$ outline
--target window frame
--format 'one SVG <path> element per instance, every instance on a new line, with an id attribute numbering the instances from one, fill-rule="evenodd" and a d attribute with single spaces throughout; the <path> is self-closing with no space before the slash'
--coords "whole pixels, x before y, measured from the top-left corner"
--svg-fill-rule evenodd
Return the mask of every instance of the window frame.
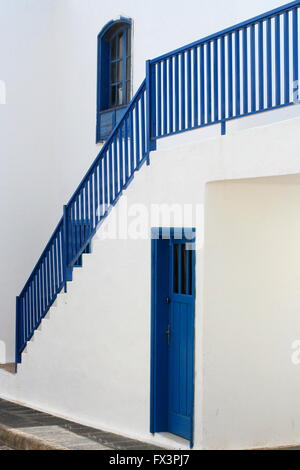
<path id="1" fill-rule="evenodd" d="M 103 120 L 109 120 L 112 124 L 113 128 L 122 113 L 129 104 L 132 94 L 132 20 L 121 16 L 120 19 L 111 21 L 102 29 L 98 36 L 98 53 L 97 76 L 97 107 L 96 144 L 101 142 L 109 136 L 107 134 L 104 138 L 102 124 Z M 111 76 L 111 48 L 112 40 L 123 32 L 125 32 L 123 45 L 124 49 L 121 61 L 123 69 L 122 78 L 122 104 L 112 105 L 111 98 L 112 85 Z M 127 81 L 127 61 L 129 57 L 130 65 L 129 79 Z M 131 48 L 128 56 L 127 47 L 127 38 L 130 37 L 130 44 Z M 129 97 L 127 94 L 127 83 L 129 83 Z M 109 35 L 111 31 L 111 38 Z"/>

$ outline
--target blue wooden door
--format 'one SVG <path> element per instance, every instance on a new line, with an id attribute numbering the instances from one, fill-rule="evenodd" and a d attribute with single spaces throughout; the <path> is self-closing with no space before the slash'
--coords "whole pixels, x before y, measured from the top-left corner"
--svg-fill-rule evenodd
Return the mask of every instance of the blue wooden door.
<path id="1" fill-rule="evenodd" d="M 194 315 L 195 307 L 194 284 L 194 273 L 195 255 L 194 250 L 190 250 L 190 245 L 184 240 L 172 240 L 170 244 L 170 268 L 169 272 L 170 278 L 170 293 L 168 301 L 169 307 L 169 323 L 167 329 L 168 355 L 168 367 L 169 371 L 168 378 L 169 382 L 168 387 L 168 422 L 169 432 L 173 433 L 187 439 L 191 440 L 193 431 L 193 407 L 194 385 Z"/>
<path id="2" fill-rule="evenodd" d="M 165 234 L 163 229 L 153 229 L 152 240 L 152 323 L 151 346 L 151 414 L 150 429 L 151 433 L 166 432 L 175 434 L 189 440 L 193 446 L 194 383 L 194 328 L 195 306 L 195 229 L 184 229 L 185 237 L 178 238 L 177 229 L 171 229 L 171 237 Z"/>

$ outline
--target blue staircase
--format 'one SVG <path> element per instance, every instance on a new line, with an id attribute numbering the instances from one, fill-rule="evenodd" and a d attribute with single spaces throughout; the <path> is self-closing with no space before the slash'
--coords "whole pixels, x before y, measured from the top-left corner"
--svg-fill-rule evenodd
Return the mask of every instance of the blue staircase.
<path id="1" fill-rule="evenodd" d="M 150 163 L 150 152 L 155 150 L 157 139 L 217 124 L 221 124 L 221 134 L 226 134 L 226 122 L 251 115 L 298 104 L 299 58 L 299 15 L 300 1 L 293 2 L 147 62 L 146 78 L 129 105 L 125 114 L 113 131 L 67 205 L 64 206 L 64 213 L 33 271 L 16 301 L 16 363 L 21 363 L 22 353 L 61 291 L 67 289 L 67 283 L 72 281 L 73 268 L 82 266 L 82 255 L 90 252 L 91 241 L 94 235 L 142 166 Z"/>

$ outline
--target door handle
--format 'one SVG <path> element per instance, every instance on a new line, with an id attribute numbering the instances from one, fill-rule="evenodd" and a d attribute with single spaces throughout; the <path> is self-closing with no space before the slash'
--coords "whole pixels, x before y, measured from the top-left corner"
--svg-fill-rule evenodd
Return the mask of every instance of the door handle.
<path id="1" fill-rule="evenodd" d="M 171 327 L 172 326 L 168 325 L 166 332 L 168 344 L 168 346 L 170 346 L 171 338 Z"/>
<path id="2" fill-rule="evenodd" d="M 171 304 L 171 300 L 170 297 L 167 297 L 166 300 L 166 302 L 168 305 Z"/>

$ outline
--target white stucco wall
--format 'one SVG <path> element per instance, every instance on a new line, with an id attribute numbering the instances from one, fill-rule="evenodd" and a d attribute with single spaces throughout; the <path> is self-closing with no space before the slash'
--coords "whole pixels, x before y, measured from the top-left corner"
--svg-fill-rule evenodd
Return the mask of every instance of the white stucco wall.
<path id="1" fill-rule="evenodd" d="M 205 448 L 214 449 L 241 449 L 300 444 L 300 414 L 299 410 L 300 368 L 292 363 L 292 344 L 300 338 L 299 304 L 300 300 L 299 279 L 300 253 L 299 245 L 300 229 L 300 175 L 284 177 L 223 182 L 208 184 L 206 192 L 206 230 L 203 347 L 203 373 L 204 379 L 203 424 L 204 432 L 203 436 Z"/>
<path id="2" fill-rule="evenodd" d="M 53 0 L 20 0 L 16 1 L 0 0 L 0 80 L 5 91 L 5 104 L 0 104 L 0 156 L 1 174 L 0 195 L 1 231 L 0 239 L 2 246 L 0 257 L 0 339 L 6 343 L 6 355 L 1 355 L 0 361 L 13 361 L 15 313 L 15 298 L 31 271 L 61 214 L 61 196 L 57 190 L 57 168 L 53 154 L 53 127 L 55 123 L 55 114 L 53 104 L 55 93 L 55 85 L 53 78 L 55 51 L 52 46 L 55 14 Z"/>
<path id="3" fill-rule="evenodd" d="M 213 184 L 206 189 L 207 183 L 216 180 L 250 178 L 299 173 L 300 162 L 299 149 L 299 118 L 263 128 L 247 130 L 225 138 L 218 138 L 152 154 L 152 165 L 148 168 L 144 167 L 126 192 L 128 204 L 177 203 L 206 204 L 206 218 L 205 243 L 197 253 L 195 448 L 240 448 L 299 442 L 300 434 L 295 407 L 298 394 L 298 368 L 291 369 L 289 343 L 296 338 L 298 329 L 296 312 L 300 307 L 300 299 L 296 292 L 298 255 L 296 251 L 300 226 L 296 218 L 300 194 L 298 177 L 282 188 L 281 181 L 270 184 L 228 184 L 228 198 L 223 183 L 214 190 Z M 95 240 L 93 253 L 85 258 L 84 269 L 76 270 L 67 294 L 60 296 L 57 309 L 53 308 L 29 347 L 15 377 L 0 371 L 0 396 L 22 402 L 90 425 L 166 445 L 165 437 L 149 435 L 150 365 L 150 240 L 112 241 Z M 186 225 L 196 225 L 199 234 L 203 233 L 204 220 L 186 220 Z M 282 248 L 278 262 L 283 275 L 274 266 L 276 252 Z M 254 224 L 258 224 L 257 236 L 253 241 Z M 234 264 L 229 274 L 226 267 L 229 262 Z M 250 242 L 251 250 L 244 252 Z M 273 238 L 269 247 L 264 244 Z M 260 413 L 254 413 L 256 406 Z M 281 401 L 284 393 L 284 406 Z"/>
<path id="4" fill-rule="evenodd" d="M 134 55 L 133 78 L 135 91 L 145 75 L 145 60 L 153 57 L 240 21 L 281 5 L 283 0 L 254 0 L 250 2 L 242 2 L 235 0 L 209 2 L 204 0 L 188 0 L 183 4 L 178 0 L 154 0 L 149 3 L 138 0 L 117 0 L 110 2 L 95 0 L 0 0 L 0 80 L 6 84 L 6 104 L 0 106 L 0 151 L 1 165 L 0 208 L 2 219 L 1 244 L 6 248 L 1 250 L 0 265 L 0 286 L 1 298 L 0 321 L 0 340 L 6 341 L 7 361 L 14 359 L 14 334 L 15 296 L 19 293 L 62 213 L 62 208 L 99 150 L 95 143 L 97 34 L 108 21 L 121 15 L 131 17 L 134 23 Z M 201 136 L 212 135 L 220 131 L 216 127 Z M 182 136 L 179 142 L 196 138 L 192 136 Z M 256 122 L 266 122 L 267 117 L 261 118 Z M 244 120 L 237 125 L 245 126 Z"/>

